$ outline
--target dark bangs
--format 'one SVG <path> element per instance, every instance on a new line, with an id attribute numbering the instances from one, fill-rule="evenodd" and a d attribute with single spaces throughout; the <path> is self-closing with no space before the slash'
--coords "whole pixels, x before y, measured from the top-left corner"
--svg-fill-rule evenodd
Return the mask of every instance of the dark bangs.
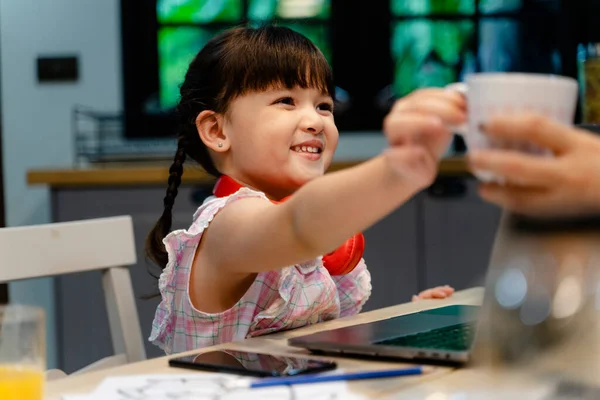
<path id="1" fill-rule="evenodd" d="M 280 87 L 291 89 L 295 87 L 317 89 L 323 94 L 336 98 L 331 69 L 323 54 L 311 41 L 304 36 L 288 28 L 271 26 L 265 26 L 257 29 L 241 28 L 232 30 L 230 34 L 238 37 L 232 37 L 228 44 L 223 48 L 225 61 L 222 67 L 223 78 L 226 82 L 223 89 L 221 103 L 227 104 L 236 97 L 254 91 L 263 91 L 275 87 Z"/>

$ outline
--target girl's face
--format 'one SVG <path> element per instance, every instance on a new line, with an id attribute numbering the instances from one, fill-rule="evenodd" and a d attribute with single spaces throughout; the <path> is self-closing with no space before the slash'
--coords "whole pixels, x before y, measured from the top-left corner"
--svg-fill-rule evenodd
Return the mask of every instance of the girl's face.
<path id="1" fill-rule="evenodd" d="M 262 191 L 274 199 L 280 199 L 291 194 L 301 186 L 311 180 L 324 174 L 330 164 L 338 142 L 338 131 L 335 125 L 333 115 L 333 99 L 316 89 L 306 89 L 297 87 L 293 89 L 277 88 L 261 92 L 254 92 L 238 97 L 231 102 L 222 130 L 230 142 L 230 147 L 225 156 L 223 172 L 231 176 L 244 184 Z"/>

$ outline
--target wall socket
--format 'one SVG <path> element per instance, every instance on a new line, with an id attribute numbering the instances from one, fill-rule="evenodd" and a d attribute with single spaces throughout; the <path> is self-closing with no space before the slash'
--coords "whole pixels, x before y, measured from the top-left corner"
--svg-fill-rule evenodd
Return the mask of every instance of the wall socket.
<path id="1" fill-rule="evenodd" d="M 69 55 L 70 56 L 41 56 L 37 58 L 37 78 L 39 83 L 75 82 L 79 79 L 79 74 L 78 57 Z"/>

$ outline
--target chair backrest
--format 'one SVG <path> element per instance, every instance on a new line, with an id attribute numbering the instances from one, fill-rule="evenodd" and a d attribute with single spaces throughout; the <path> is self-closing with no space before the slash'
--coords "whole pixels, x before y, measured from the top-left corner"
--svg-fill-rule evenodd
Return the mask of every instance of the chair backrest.
<path id="1" fill-rule="evenodd" d="M 20 227 L 0 228 L 0 283 L 26 279 L 55 276 L 64 274 L 96 270 L 103 271 L 103 284 L 114 351 L 118 354 L 125 353 L 128 363 L 146 359 L 145 350 L 128 266 L 136 264 L 136 254 L 132 220 L 130 216 L 114 217 Z"/>
<path id="2" fill-rule="evenodd" d="M 105 218 L 80 221 L 7 228 L 0 229 L 0 282 L 4 282 L 87 271 L 107 269 L 111 267 L 132 265 L 136 263 L 136 256 L 132 222 L 129 216 Z"/>

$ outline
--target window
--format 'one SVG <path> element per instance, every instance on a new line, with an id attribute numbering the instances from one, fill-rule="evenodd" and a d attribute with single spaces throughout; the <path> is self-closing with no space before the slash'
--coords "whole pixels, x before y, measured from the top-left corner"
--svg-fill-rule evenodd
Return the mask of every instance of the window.
<path id="1" fill-rule="evenodd" d="M 394 64 L 394 93 L 398 96 L 403 96 L 418 88 L 435 86 L 440 87 L 459 80 L 463 72 L 475 70 L 475 54 L 473 43 L 475 30 L 474 23 L 470 20 L 462 20 L 452 21 L 416 19 L 395 22 L 392 30 L 391 51 Z"/>
<path id="2" fill-rule="evenodd" d="M 204 24 L 218 22 L 235 22 L 241 20 L 243 15 L 243 9 L 241 0 L 158 0 L 157 5 L 157 18 L 160 24 Z"/>
<path id="3" fill-rule="evenodd" d="M 392 32 L 390 44 L 392 60 L 394 66 L 393 93 L 398 97 L 403 96 L 417 88 L 429 86 L 441 87 L 462 79 L 467 73 L 476 72 L 507 71 L 561 73 L 561 55 L 559 50 L 558 23 L 557 13 L 560 1 L 491 0 L 391 0 Z"/>
<path id="4" fill-rule="evenodd" d="M 563 0 L 377 0 L 367 1 L 331 0 L 147 0 L 136 2 L 122 0 L 123 48 L 126 136 L 131 137 L 149 137 L 172 136 L 177 128 L 172 110 L 179 98 L 179 88 L 191 59 L 210 38 L 223 30 L 243 24 L 259 25 L 267 21 L 289 27 L 306 35 L 320 48 L 332 65 L 339 103 L 336 109 L 336 123 L 341 133 L 380 131 L 383 119 L 393 101 L 419 88 L 434 86 L 442 87 L 452 82 L 462 80 L 468 73 L 496 71 L 554 73 L 577 77 L 576 51 L 578 40 L 599 41 L 593 34 L 597 29 L 592 15 L 579 2 Z"/>
<path id="5" fill-rule="evenodd" d="M 249 23 L 257 26 L 265 22 L 275 22 L 279 25 L 288 27 L 302 33 L 315 43 L 331 63 L 331 48 L 328 29 L 328 21 L 331 11 L 330 0 L 157 0 L 156 11 L 158 24 L 159 110 L 172 109 L 179 99 L 179 86 L 182 82 L 189 63 L 199 50 L 215 35 L 222 31 L 244 23 Z"/>
<path id="6" fill-rule="evenodd" d="M 400 16 L 423 16 L 440 14 L 457 15 L 473 15 L 475 12 L 475 0 L 391 0 L 391 6 L 393 15 Z"/>

